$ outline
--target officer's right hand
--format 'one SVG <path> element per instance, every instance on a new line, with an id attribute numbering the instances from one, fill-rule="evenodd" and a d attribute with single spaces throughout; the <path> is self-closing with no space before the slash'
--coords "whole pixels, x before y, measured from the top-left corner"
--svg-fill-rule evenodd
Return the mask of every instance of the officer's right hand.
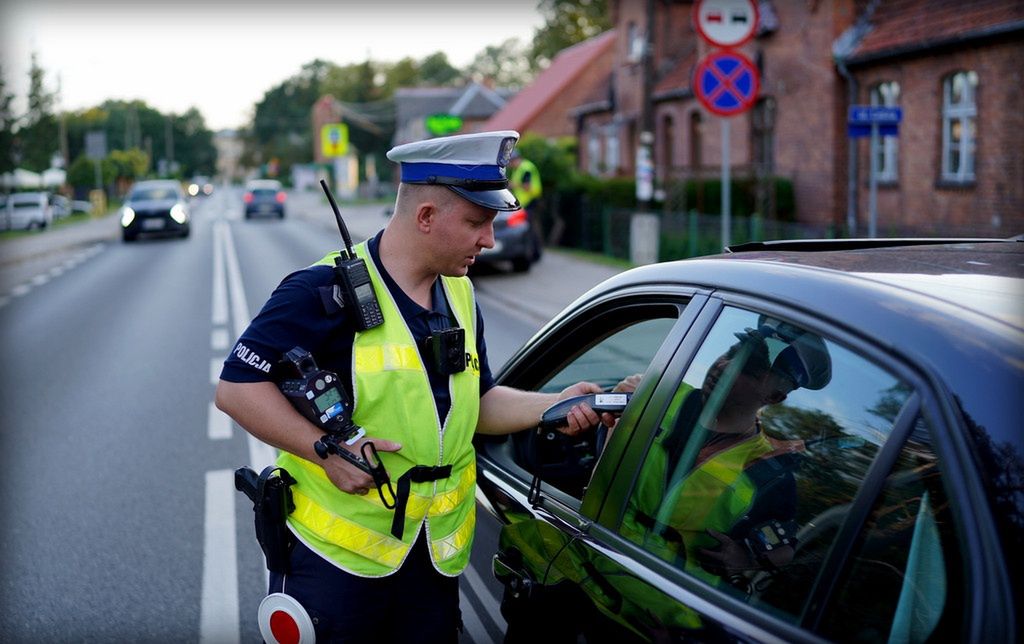
<path id="1" fill-rule="evenodd" d="M 371 476 L 339 457 L 329 457 L 321 462 L 325 473 L 334 485 L 344 492 L 359 495 L 365 495 L 376 486 Z M 372 441 L 378 452 L 396 452 L 403 446 L 396 442 L 368 437 L 365 436 L 352 445 L 342 445 L 341 447 L 361 457 L 362 455 L 361 448 L 364 443 Z"/>

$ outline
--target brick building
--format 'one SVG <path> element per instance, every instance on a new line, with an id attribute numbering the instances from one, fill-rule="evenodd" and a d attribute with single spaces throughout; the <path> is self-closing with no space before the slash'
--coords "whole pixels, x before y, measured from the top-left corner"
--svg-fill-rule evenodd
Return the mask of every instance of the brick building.
<path id="1" fill-rule="evenodd" d="M 730 118 L 730 159 L 734 178 L 784 177 L 792 181 L 798 220 L 816 227 L 866 233 L 869 142 L 847 138 L 846 118 L 848 105 L 874 103 L 901 106 L 904 118 L 898 138 L 884 137 L 877 150 L 879 187 L 877 206 L 880 233 L 1011 235 L 1024 231 L 1024 117 L 1020 60 L 1024 60 L 1024 0 L 834 0 L 830 1 L 760 0 L 758 36 L 741 48 L 762 72 L 759 99 L 750 112 Z M 599 176 L 631 176 L 645 118 L 645 96 L 649 96 L 656 182 L 664 188 L 681 179 L 717 176 L 721 160 L 721 118 L 708 113 L 695 98 L 690 82 L 697 62 L 713 50 L 696 35 L 691 23 L 692 0 L 610 0 L 616 42 L 610 80 L 569 112 L 577 121 L 581 169 Z M 764 194 L 763 211 L 771 212 L 771 196 Z M 647 59 L 648 25 L 653 25 Z"/>

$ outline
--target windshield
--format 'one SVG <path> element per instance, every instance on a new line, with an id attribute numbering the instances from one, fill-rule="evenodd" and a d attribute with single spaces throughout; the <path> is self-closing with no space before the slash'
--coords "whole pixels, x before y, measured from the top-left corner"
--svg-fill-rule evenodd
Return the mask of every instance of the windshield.
<path id="1" fill-rule="evenodd" d="M 178 199 L 177 191 L 169 187 L 160 188 L 155 186 L 154 188 L 142 188 L 134 190 L 131 194 L 130 200 L 135 201 L 156 200 Z"/>

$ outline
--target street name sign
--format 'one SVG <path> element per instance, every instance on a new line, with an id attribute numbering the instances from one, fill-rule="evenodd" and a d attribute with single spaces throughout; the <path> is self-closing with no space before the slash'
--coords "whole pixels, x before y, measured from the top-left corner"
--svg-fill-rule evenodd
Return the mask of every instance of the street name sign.
<path id="1" fill-rule="evenodd" d="M 902 119 L 902 111 L 900 107 L 888 106 L 851 105 L 848 110 L 847 128 L 849 137 L 855 138 L 871 136 L 872 126 L 877 125 L 878 136 L 898 136 L 898 126 Z"/>
<path id="2" fill-rule="evenodd" d="M 756 101 L 759 89 L 759 76 L 756 66 L 744 55 L 732 50 L 722 50 L 710 54 L 700 61 L 696 70 L 694 82 L 695 94 L 703 106 L 714 114 L 727 117 L 742 113 L 749 109 Z"/>
<path id="3" fill-rule="evenodd" d="M 699 35 L 711 45 L 725 48 L 741 46 L 752 38 L 755 34 L 759 16 L 756 2 L 752 0 L 697 0 L 693 10 L 693 22 Z"/>

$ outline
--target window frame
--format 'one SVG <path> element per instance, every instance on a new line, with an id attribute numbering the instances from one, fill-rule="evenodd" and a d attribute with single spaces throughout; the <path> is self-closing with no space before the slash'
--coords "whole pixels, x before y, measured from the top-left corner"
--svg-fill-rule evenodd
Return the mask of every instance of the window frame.
<path id="1" fill-rule="evenodd" d="M 892 184 L 897 183 L 899 178 L 898 164 L 899 160 L 899 136 L 880 136 L 878 143 L 879 148 L 874 147 L 869 138 L 869 145 L 870 155 L 879 154 L 879 162 L 877 166 L 876 180 L 881 183 Z M 898 80 L 886 80 L 873 84 L 869 90 L 869 102 L 871 106 L 899 107 L 900 103 L 900 96 L 902 88 Z M 894 93 L 886 94 L 884 87 L 895 87 Z"/>
<path id="2" fill-rule="evenodd" d="M 977 97 L 980 80 L 975 70 L 962 69 L 951 73 L 942 78 L 941 134 L 942 138 L 940 178 L 942 182 L 960 185 L 972 184 L 976 179 L 977 135 L 978 118 Z M 959 103 L 952 103 L 952 93 L 955 80 L 962 75 L 965 79 L 964 92 Z M 952 130 L 958 122 L 961 130 L 960 140 L 955 144 L 952 140 Z M 959 167 L 953 172 L 952 165 L 952 156 L 954 151 L 959 153 Z M 972 124 L 975 130 L 972 135 Z"/>

